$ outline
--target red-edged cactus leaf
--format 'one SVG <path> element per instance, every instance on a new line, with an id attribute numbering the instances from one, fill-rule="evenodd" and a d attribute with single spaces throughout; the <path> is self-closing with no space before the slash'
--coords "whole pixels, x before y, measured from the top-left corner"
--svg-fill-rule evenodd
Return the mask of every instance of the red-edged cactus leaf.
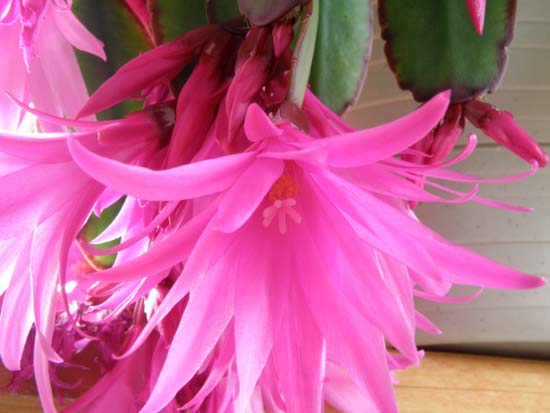
<path id="1" fill-rule="evenodd" d="M 279 18 L 294 8 L 305 4 L 308 0 L 238 0 L 238 6 L 241 13 L 244 16 L 249 20 L 252 25 L 261 26 L 271 23 Z"/>
<path id="2" fill-rule="evenodd" d="M 320 0 L 319 24 L 314 58 L 310 76 L 310 82 L 313 92 L 328 106 L 337 113 L 341 113 L 355 101 L 363 83 L 367 70 L 367 62 L 370 57 L 372 42 L 372 26 L 371 5 L 369 0 Z"/>
<path id="3" fill-rule="evenodd" d="M 110 0 L 97 0 L 91 1 L 73 0 L 72 10 L 89 30 L 104 43 L 107 60 L 103 62 L 95 56 L 77 51 L 78 60 L 89 92 L 93 92 L 120 67 L 140 53 L 149 49 L 150 45 L 146 34 L 137 20 L 122 2 Z M 99 118 L 113 118 L 120 117 L 129 112 L 139 108 L 140 103 L 135 101 L 127 101 L 101 114 Z"/>
<path id="4" fill-rule="evenodd" d="M 396 76 L 401 88 L 410 90 L 416 100 L 422 102 L 427 100 L 442 90 L 452 89 L 452 103 L 465 101 L 496 89 L 502 77 L 506 61 L 506 49 L 512 39 L 516 8 L 516 0 L 494 0 L 487 2 L 483 35 L 478 34 L 471 21 L 466 1 L 461 0 L 380 0 L 378 10 L 387 59 Z"/>

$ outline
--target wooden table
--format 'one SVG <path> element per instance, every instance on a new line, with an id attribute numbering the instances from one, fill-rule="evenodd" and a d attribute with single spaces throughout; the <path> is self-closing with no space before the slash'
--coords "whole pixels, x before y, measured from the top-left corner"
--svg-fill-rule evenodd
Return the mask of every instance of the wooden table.
<path id="1" fill-rule="evenodd" d="M 428 353 L 419 369 L 413 368 L 398 374 L 401 382 L 396 388 L 397 395 L 402 413 L 543 413 L 550 412 L 550 362 L 520 359 L 440 353 Z"/>
<path id="2" fill-rule="evenodd" d="M 432 352 L 427 354 L 420 369 L 414 368 L 399 373 L 400 384 L 395 387 L 402 413 L 541 413 L 550 412 L 550 362 L 531 360 Z M 3 394 L 0 398 L 0 413 L 39 413 L 41 410 L 36 396 Z M 0 384 L 6 381 L 6 373 L 0 373 Z"/>

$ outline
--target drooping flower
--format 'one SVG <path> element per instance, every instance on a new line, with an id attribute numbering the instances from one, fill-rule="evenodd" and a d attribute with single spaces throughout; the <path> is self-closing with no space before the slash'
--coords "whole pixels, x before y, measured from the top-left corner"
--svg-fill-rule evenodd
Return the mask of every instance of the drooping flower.
<path id="1" fill-rule="evenodd" d="M 407 201 L 445 201 L 414 184 L 408 178 L 423 178 L 427 184 L 445 190 L 429 178 L 477 182 L 483 180 L 445 170 L 471 153 L 476 140 L 454 161 L 422 166 L 391 158 L 417 142 L 438 124 L 448 105 L 448 92 L 435 97 L 416 112 L 400 120 L 365 131 L 352 131 L 308 94 L 304 107 L 312 135 L 297 128 L 286 117 L 270 119 L 258 105 L 249 106 L 243 131 L 250 145 L 243 153 L 212 157 L 169 169 L 155 171 L 136 166 L 130 166 L 95 152 L 77 137 L 68 141 L 73 159 L 86 173 L 113 190 L 139 199 L 166 202 L 192 200 L 193 217 L 152 245 L 146 253 L 134 259 L 92 275 L 95 280 L 107 282 L 127 282 L 183 265 L 182 273 L 173 277 L 173 285 L 126 354 L 135 352 L 173 307 L 189 296 L 163 366 L 142 413 L 160 412 L 202 368 L 215 346 L 234 346 L 236 368 L 229 393 L 236 413 L 246 411 L 258 383 L 281 402 L 287 412 L 322 411 L 325 366 L 330 362 L 342 368 L 362 394 L 381 412 L 396 411 L 384 340 L 393 344 L 411 363 L 419 362 L 413 335 L 417 325 L 433 331 L 433 327 L 415 311 L 412 299 L 415 294 L 434 299 L 447 293 L 453 283 L 500 288 L 532 288 L 542 285 L 544 280 L 512 270 L 447 241 L 420 223 L 408 208 Z M 476 196 L 476 188 L 447 202 L 475 201 L 492 204 Z M 229 330 L 235 340 L 223 340 Z M 328 135 L 318 135 L 316 131 L 329 131 Z M 263 384 L 263 374 L 272 378 Z"/>
<path id="2" fill-rule="evenodd" d="M 34 351 L 34 361 L 35 375 L 44 407 L 48 411 L 48 405 L 53 403 L 50 389 L 43 384 L 49 382 L 48 361 L 62 361 L 52 348 L 51 342 L 54 329 L 57 304 L 56 299 L 59 267 L 66 259 L 59 251 L 68 251 L 67 240 L 74 236 L 88 215 L 100 186 L 80 171 L 68 155 L 64 141 L 58 136 L 10 136 L 4 133 L 0 138 L 0 157 L 3 168 L 0 181 L 4 191 L 0 204 L 0 225 L 2 236 L 2 263 L 1 282 L 4 286 L 1 317 L 2 331 L 12 332 L 1 336 L 0 353 L 4 365 L 10 370 L 18 370 L 26 341 L 32 325 L 36 326 L 36 337 Z"/>
<path id="3" fill-rule="evenodd" d="M 201 134 L 206 135 L 212 118 L 222 96 L 219 92 L 225 76 L 221 62 L 225 55 L 224 41 L 231 38 L 218 29 L 207 28 L 206 33 L 217 33 L 221 43 L 201 53 L 203 36 L 195 36 L 198 43 L 190 52 L 190 58 L 200 53 L 199 63 L 180 94 L 177 106 L 169 94 L 156 94 L 154 88 L 166 86 L 161 81 L 144 94 L 146 105 L 144 110 L 127 115 L 125 119 L 99 122 L 69 120 L 34 108 L 10 95 L 11 103 L 36 120 L 38 125 L 50 124 L 60 129 L 70 128 L 85 131 L 72 133 L 1 133 L 0 138 L 0 154 L 2 165 L 0 180 L 10 195 L 0 200 L 0 214 L 3 259 L 1 265 L 5 267 L 1 280 L 3 297 L 2 314 L 3 331 L 13 330 L 15 334 L 2 336 L 1 358 L 8 369 L 17 370 L 31 328 L 37 331 L 33 365 L 41 399 L 46 412 L 54 411 L 53 397 L 49 382 L 49 362 L 62 363 L 62 358 L 51 343 L 55 322 L 61 317 L 68 317 L 75 326 L 79 315 L 71 313 L 72 305 L 84 306 L 87 316 L 102 314 L 98 322 L 106 323 L 135 303 L 167 276 L 161 272 L 145 281 L 138 280 L 120 285 L 96 285 L 90 278 L 70 277 L 72 264 L 66 257 L 78 245 L 82 251 L 80 262 L 86 258 L 94 267 L 94 255 L 104 255 L 106 250 L 82 241 L 81 229 L 93 210 L 99 213 L 122 196 L 84 175 L 67 154 L 66 140 L 82 139 L 104 154 L 124 161 L 156 169 L 189 161 L 202 144 Z M 149 240 L 161 235 L 159 228 L 175 209 L 176 204 L 142 203 L 128 196 L 110 229 L 92 241 L 99 243 L 119 238 L 120 244 L 109 249 L 117 253 L 115 265 L 143 252 Z M 36 262 L 30 273 L 25 272 L 31 261 Z M 90 333 L 79 327 L 78 332 L 85 335 Z M 195 104 L 190 97 L 202 100 L 200 104 Z M 29 277 L 34 277 L 33 284 L 28 284 Z M 177 116 L 180 126 L 173 125 Z M 177 138 L 170 139 L 173 131 Z M 188 126 L 196 120 L 195 127 Z"/>
<path id="4" fill-rule="evenodd" d="M 0 128 L 13 131 L 20 127 L 25 112 L 6 96 L 7 92 L 24 102 L 53 115 L 73 117 L 88 98 L 87 91 L 72 47 L 74 47 L 105 59 L 102 43 L 91 34 L 74 15 L 70 9 L 71 2 L 60 0 L 1 0 L 0 5 L 0 39 L 2 39 L 3 55 L 0 65 Z M 48 131 L 56 127 L 44 122 L 42 129 Z"/>
<path id="5" fill-rule="evenodd" d="M 170 110 L 168 105 L 157 106 L 129 115 L 127 119 L 103 122 L 69 121 L 39 112 L 19 102 L 20 107 L 46 121 L 83 128 L 84 132 L 68 133 L 37 133 L 29 134 L 0 132 L 0 183 L 4 191 L 0 203 L 1 258 L 0 263 L 0 293 L 2 297 L 0 320 L 1 329 L 12 333 L 0 335 L 0 356 L 6 368 L 19 371 L 21 359 L 32 327 L 35 331 L 33 363 L 38 388 L 45 411 L 54 412 L 52 392 L 49 383 L 49 362 L 59 363 L 63 360 L 51 344 L 58 313 L 70 314 L 67 289 L 71 282 L 81 288 L 91 284 L 84 276 L 69 278 L 71 264 L 68 253 L 76 248 L 75 240 L 94 207 L 113 201 L 113 194 L 105 191 L 105 187 L 84 174 L 72 160 L 65 144 L 69 136 L 77 137 L 87 142 L 98 150 L 129 162 L 139 162 L 153 168 L 155 154 L 162 151 L 165 130 L 171 130 L 172 125 L 159 123 L 157 111 Z M 134 217 L 125 228 L 124 241 L 147 223 Z M 72 299 L 81 302 L 83 291 Z M 66 304 L 59 308 L 58 302 Z"/>

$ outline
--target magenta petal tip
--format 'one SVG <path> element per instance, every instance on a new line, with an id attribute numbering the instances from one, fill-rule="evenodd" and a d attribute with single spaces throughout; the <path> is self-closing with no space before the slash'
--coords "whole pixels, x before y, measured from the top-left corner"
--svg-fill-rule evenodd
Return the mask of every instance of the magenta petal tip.
<path id="1" fill-rule="evenodd" d="M 467 5 L 469 14 L 476 31 L 482 37 L 483 32 L 485 17 L 486 4 L 486 0 L 466 0 Z"/>

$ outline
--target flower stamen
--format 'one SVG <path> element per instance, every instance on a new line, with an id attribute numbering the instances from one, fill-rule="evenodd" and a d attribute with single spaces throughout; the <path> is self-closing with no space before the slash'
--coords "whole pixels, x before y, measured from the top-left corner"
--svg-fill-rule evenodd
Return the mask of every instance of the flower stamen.
<path id="1" fill-rule="evenodd" d="M 287 216 L 298 225 L 303 221 L 301 216 L 294 207 L 297 203 L 294 197 L 297 192 L 298 188 L 297 182 L 292 175 L 292 169 L 287 164 L 287 167 L 279 179 L 273 185 L 267 196 L 267 200 L 271 201 L 271 205 L 267 207 L 263 210 L 263 223 L 264 227 L 268 228 L 276 217 L 277 219 L 277 226 L 280 233 L 284 235 L 287 231 Z"/>
<path id="2" fill-rule="evenodd" d="M 302 216 L 293 208 L 296 204 L 296 200 L 293 198 L 288 198 L 284 200 L 277 199 L 279 200 L 274 201 L 272 205 L 264 209 L 263 214 L 263 223 L 264 227 L 269 227 L 276 216 L 277 220 L 278 229 L 281 234 L 285 234 L 287 231 L 287 215 L 297 224 L 302 223 Z"/>

